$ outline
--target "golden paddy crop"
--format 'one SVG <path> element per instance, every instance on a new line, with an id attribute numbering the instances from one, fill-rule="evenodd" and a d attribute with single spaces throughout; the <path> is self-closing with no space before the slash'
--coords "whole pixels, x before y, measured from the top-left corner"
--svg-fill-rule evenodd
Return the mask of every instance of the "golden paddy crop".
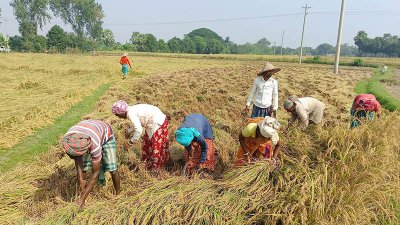
<path id="1" fill-rule="evenodd" d="M 0 137 L 0 148 L 10 148 L 27 136 L 32 134 L 36 130 L 52 124 L 56 118 L 65 113 L 73 105 L 79 102 L 85 97 L 92 94 L 96 88 L 103 84 L 119 81 L 121 75 L 118 54 L 108 56 L 70 55 L 28 54 L 0 54 L 0 83 L 2 107 L 0 109 Z M 198 60 L 189 59 L 159 58 L 142 56 L 137 59 L 134 55 L 131 59 L 135 71 L 130 74 L 145 74 L 168 70 L 175 70 L 185 68 L 199 68 L 210 65 L 221 66 L 223 62 L 215 60 L 206 60 L 205 64 Z"/>
<path id="2" fill-rule="evenodd" d="M 101 99 L 96 110 L 84 118 L 102 119 L 112 124 L 117 137 L 119 164 L 122 180 L 122 192 L 120 196 L 112 196 L 112 184 L 110 177 L 105 188 L 96 188 L 90 196 L 83 211 L 78 211 L 74 201 L 76 197 L 75 172 L 72 160 L 62 154 L 58 146 L 53 147 L 37 161 L 28 166 L 22 165 L 0 175 L 0 223 L 67 224 L 267 224 L 275 223 L 292 224 L 351 224 L 398 223 L 399 177 L 400 162 L 399 157 L 400 147 L 397 141 L 400 118 L 400 113 L 385 113 L 383 118 L 368 125 L 349 131 L 348 112 L 354 95 L 352 91 L 357 81 L 371 74 L 371 70 L 345 68 L 338 77 L 331 74 L 331 67 L 275 63 L 283 69 L 276 77 L 279 82 L 280 102 L 290 94 L 313 96 L 323 101 L 327 106 L 324 126 L 309 127 L 305 131 L 293 130 L 286 136 L 282 135 L 283 150 L 281 155 L 282 169 L 271 171 L 267 163 L 260 163 L 238 169 L 232 169 L 231 164 L 238 147 L 237 137 L 241 127 L 240 114 L 256 73 L 263 66 L 263 62 L 229 62 L 172 71 L 166 70 L 149 72 L 147 76 L 117 81 Z M 184 151 L 172 139 L 171 152 L 175 162 L 157 177 L 149 174 L 139 160 L 140 145 L 125 152 L 122 147 L 124 129 L 129 123 L 110 114 L 111 104 L 118 99 L 123 99 L 131 103 L 147 103 L 157 105 L 170 116 L 170 135 L 177 128 L 185 113 L 197 112 L 205 114 L 213 124 L 218 156 L 215 179 L 186 178 L 179 176 L 183 165 L 181 159 Z M 289 115 L 280 110 L 277 116 L 283 124 Z M 152 68 L 157 67 L 156 56 Z"/>

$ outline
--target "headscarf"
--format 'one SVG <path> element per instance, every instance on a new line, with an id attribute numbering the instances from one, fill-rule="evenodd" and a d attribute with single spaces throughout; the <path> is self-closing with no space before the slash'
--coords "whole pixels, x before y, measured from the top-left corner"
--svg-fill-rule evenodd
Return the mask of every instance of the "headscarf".
<path id="1" fill-rule="evenodd" d="M 112 113 L 116 115 L 123 115 L 127 112 L 128 108 L 128 104 L 124 101 L 123 100 L 119 100 L 115 102 L 112 107 Z"/>
<path id="2" fill-rule="evenodd" d="M 284 102 L 284 109 L 287 109 L 285 110 L 289 109 L 294 106 L 295 101 L 298 101 L 298 98 L 295 96 L 289 96 L 288 99 L 287 98 Z"/>
<path id="3" fill-rule="evenodd" d="M 279 140 L 279 136 L 276 130 L 280 128 L 280 123 L 274 118 L 267 116 L 264 120 L 258 123 L 258 125 L 261 135 L 267 138 L 271 138 L 273 145 L 276 145 Z"/>
<path id="4" fill-rule="evenodd" d="M 190 145 L 190 144 L 194 138 L 195 137 L 199 137 L 200 135 L 200 134 L 195 128 L 191 127 L 187 128 L 186 127 L 182 127 L 175 131 L 175 137 L 178 142 L 185 147 Z"/>
<path id="5" fill-rule="evenodd" d="M 62 144 L 65 152 L 69 155 L 74 156 L 81 156 L 87 152 L 90 149 L 91 145 L 91 140 L 89 136 L 85 134 L 77 133 L 73 133 L 71 134 L 65 135 L 63 138 Z"/>
<path id="6" fill-rule="evenodd" d="M 293 108 L 294 102 L 288 99 L 284 101 L 284 109 L 286 109 L 286 110 L 291 108 L 292 106 Z"/>

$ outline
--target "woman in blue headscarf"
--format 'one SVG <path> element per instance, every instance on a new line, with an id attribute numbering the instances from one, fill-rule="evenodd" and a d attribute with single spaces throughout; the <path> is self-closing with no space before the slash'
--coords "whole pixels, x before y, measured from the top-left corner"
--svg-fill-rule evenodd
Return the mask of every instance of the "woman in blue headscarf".
<path id="1" fill-rule="evenodd" d="M 211 126 L 208 120 L 204 115 L 200 114 L 190 114 L 185 117 L 183 122 L 177 130 L 176 129 L 175 136 L 177 142 L 184 146 L 186 150 L 185 153 L 185 160 L 187 164 L 187 172 L 191 172 L 194 168 L 198 166 L 202 169 L 208 170 L 210 172 L 214 171 L 215 157 L 215 152 L 213 140 L 214 140 L 213 133 Z"/>

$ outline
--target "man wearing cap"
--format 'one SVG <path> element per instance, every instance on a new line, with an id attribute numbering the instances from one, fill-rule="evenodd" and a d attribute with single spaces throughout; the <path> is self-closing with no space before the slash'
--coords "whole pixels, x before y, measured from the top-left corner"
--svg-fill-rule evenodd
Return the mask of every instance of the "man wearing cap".
<path id="1" fill-rule="evenodd" d="M 288 123 L 286 130 L 298 119 L 300 126 L 307 127 L 311 123 L 317 124 L 321 123 L 325 106 L 322 102 L 314 98 L 310 97 L 298 98 L 294 96 L 290 96 L 284 103 L 284 108 L 287 112 L 291 113 L 291 117 Z"/>
<path id="2" fill-rule="evenodd" d="M 120 177 L 117 168 L 116 145 L 112 129 L 110 125 L 102 121 L 96 120 L 84 120 L 70 128 L 64 136 L 62 142 L 62 146 L 64 150 L 70 158 L 74 159 L 77 172 L 77 180 L 79 184 L 81 192 L 80 198 L 78 200 L 78 204 L 81 209 L 84 205 L 87 197 L 94 187 L 97 180 L 100 185 L 105 185 L 105 179 L 104 172 L 109 171 L 111 174 L 116 196 L 120 193 Z M 92 176 L 86 184 L 86 171 L 90 169 L 92 167 Z"/>
<path id="3" fill-rule="evenodd" d="M 187 164 L 186 172 L 191 173 L 194 168 L 198 166 L 208 172 L 214 171 L 215 157 L 215 150 L 213 140 L 214 140 L 213 131 L 211 125 L 209 121 L 204 115 L 200 114 L 190 114 L 185 117 L 183 122 L 175 132 L 174 134 L 177 141 L 179 143 L 185 147 L 185 160 Z"/>
<path id="4" fill-rule="evenodd" d="M 350 121 L 350 127 L 353 128 L 358 126 L 361 125 L 361 120 L 362 118 L 366 118 L 371 121 L 375 118 L 375 114 L 379 119 L 381 111 L 381 106 L 374 95 L 370 94 L 360 94 L 355 97 L 350 112 L 351 116 Z"/>
<path id="5" fill-rule="evenodd" d="M 128 143 L 130 145 L 136 144 L 144 132 L 142 147 L 142 159 L 146 164 L 146 168 L 155 172 L 156 172 L 168 162 L 169 158 L 168 121 L 166 116 L 158 107 L 147 104 L 137 104 L 130 107 L 124 100 L 119 100 L 112 105 L 112 113 L 120 118 L 128 119 L 132 122 L 132 126 L 126 132 L 126 137 L 130 139 Z"/>
<path id="6" fill-rule="evenodd" d="M 281 70 L 280 68 L 277 68 L 268 62 L 267 62 L 263 69 L 258 73 L 258 77 L 255 79 L 247 100 L 245 109 L 243 111 L 243 115 L 247 115 L 248 113 L 251 102 L 253 101 L 253 107 L 252 111 L 251 118 L 259 117 L 263 117 L 267 116 L 276 117 L 276 111 L 278 107 L 278 82 L 274 79 L 271 76 Z"/>
<path id="7" fill-rule="evenodd" d="M 124 53 L 122 57 L 120 59 L 119 63 L 120 63 L 122 67 L 121 71 L 122 69 L 123 77 L 121 78 L 125 79 L 128 74 L 129 70 L 128 66 L 132 69 L 130 62 L 128 56 L 127 58 L 128 54 L 126 53 Z"/>

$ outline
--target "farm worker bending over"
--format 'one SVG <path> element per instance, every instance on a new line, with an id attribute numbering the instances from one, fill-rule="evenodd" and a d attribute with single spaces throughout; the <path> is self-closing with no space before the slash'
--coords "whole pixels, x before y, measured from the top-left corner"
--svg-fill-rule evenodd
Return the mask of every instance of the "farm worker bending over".
<path id="1" fill-rule="evenodd" d="M 213 133 L 211 125 L 208 120 L 204 115 L 200 114 L 190 114 L 185 117 L 183 122 L 180 126 L 175 132 L 175 137 L 178 143 L 184 146 L 186 150 L 184 154 L 187 165 L 187 172 L 190 174 L 194 168 L 198 166 L 208 172 L 214 171 L 215 157 L 215 150 L 213 140 L 214 140 Z"/>
<path id="2" fill-rule="evenodd" d="M 124 53 L 122 57 L 121 57 L 119 62 L 122 66 L 122 69 L 123 77 L 121 78 L 125 79 L 128 74 L 129 71 L 128 64 L 131 69 L 132 69 L 129 58 L 127 56 L 129 55 L 126 53 Z"/>
<path id="3" fill-rule="evenodd" d="M 125 101 L 119 100 L 113 104 L 112 109 L 113 114 L 114 114 L 120 118 L 128 119 L 132 122 L 132 126 L 126 132 L 126 137 L 130 138 L 128 143 L 132 145 L 137 143 L 145 130 L 145 133 L 142 139 L 142 159 L 146 164 L 147 169 L 151 170 L 153 169 L 157 170 L 165 165 L 169 159 L 168 120 L 165 114 L 156 106 L 145 104 L 140 104 L 129 106 Z"/>
<path id="4" fill-rule="evenodd" d="M 274 166 L 276 166 L 277 158 L 280 151 L 280 145 L 279 136 L 277 131 L 280 127 L 279 122 L 274 118 L 268 116 L 264 118 L 260 117 L 247 119 L 245 126 L 239 136 L 240 147 L 236 157 L 235 166 L 240 166 L 259 160 L 270 160 L 270 163 Z"/>
<path id="5" fill-rule="evenodd" d="M 322 102 L 314 98 L 310 97 L 298 98 L 294 96 L 290 96 L 284 103 L 284 108 L 287 112 L 291 113 L 291 117 L 289 120 L 288 125 L 285 131 L 287 131 L 290 126 L 298 119 L 300 126 L 306 127 L 310 124 L 316 124 L 321 123 L 325 106 Z"/>
<path id="6" fill-rule="evenodd" d="M 278 82 L 274 79 L 271 76 L 281 70 L 280 68 L 276 68 L 271 64 L 267 62 L 263 69 L 258 73 L 258 77 L 255 79 L 247 100 L 245 109 L 243 111 L 243 115 L 247 115 L 249 110 L 249 106 L 253 100 L 253 107 L 251 117 L 263 117 L 267 116 L 276 117 L 276 111 L 278 108 Z"/>
<path id="7" fill-rule="evenodd" d="M 84 205 L 87 197 L 92 190 L 97 180 L 101 185 L 105 185 L 105 179 L 104 172 L 109 171 L 111 174 L 114 187 L 117 195 L 120 193 L 120 177 L 117 168 L 116 145 L 112 129 L 110 125 L 104 122 L 97 120 L 84 120 L 70 128 L 64 136 L 62 142 L 62 146 L 66 153 L 75 161 L 75 165 L 77 172 L 77 178 L 80 187 L 81 193 L 78 203 L 81 209 Z M 92 176 L 86 184 L 86 171 L 92 167 Z"/>
<path id="8" fill-rule="evenodd" d="M 366 118 L 371 121 L 374 119 L 375 113 L 378 118 L 380 117 L 381 110 L 381 106 L 379 102 L 377 101 L 375 96 L 371 94 L 361 94 L 356 96 L 353 102 L 350 113 L 351 115 L 350 122 L 351 128 L 357 127 L 357 126 L 361 125 L 361 120 L 362 118 Z"/>

